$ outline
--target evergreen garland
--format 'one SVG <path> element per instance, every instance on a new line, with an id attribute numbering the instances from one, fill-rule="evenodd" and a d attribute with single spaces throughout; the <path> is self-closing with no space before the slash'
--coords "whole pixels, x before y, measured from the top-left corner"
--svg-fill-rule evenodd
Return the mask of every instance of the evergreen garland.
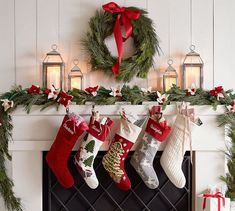
<path id="1" fill-rule="evenodd" d="M 11 121 L 11 117 L 8 113 L 4 112 L 3 107 L 0 107 L 0 121 L 2 125 L 0 127 L 0 192 L 3 198 L 5 205 L 8 210 L 12 210 L 21 211 L 23 210 L 20 199 L 16 197 L 12 189 L 14 184 L 13 183 L 13 182 L 8 176 L 6 172 L 5 162 L 5 158 L 6 158 L 11 161 L 11 157 L 8 152 L 8 143 L 12 138 L 12 132 L 13 126 Z"/>
<path id="2" fill-rule="evenodd" d="M 157 51 L 158 55 L 160 52 L 159 41 L 154 28 L 153 23 L 151 19 L 147 17 L 147 12 L 138 8 L 133 7 L 129 7 L 126 9 L 136 10 L 140 10 L 141 14 L 139 19 L 131 21 L 133 28 L 133 33 L 132 35 L 136 49 L 134 55 L 127 59 L 123 59 L 120 68 L 120 73 L 115 77 L 119 80 L 124 81 L 129 81 L 135 76 L 142 78 L 146 78 L 149 70 L 154 64 L 154 56 Z M 82 42 L 86 50 L 90 56 L 90 62 L 92 66 L 92 70 L 100 70 L 104 71 L 108 75 L 113 75 L 112 68 L 113 64 L 117 63 L 117 58 L 113 58 L 107 47 L 104 40 L 113 33 L 113 29 L 117 15 L 116 13 L 112 14 L 103 10 L 97 10 L 95 16 L 92 17 L 89 22 L 90 31 L 86 33 L 86 34 Z"/>
<path id="3" fill-rule="evenodd" d="M 234 104 L 235 96 L 230 89 L 227 91 L 221 90 L 221 97 L 218 97 L 214 92 L 214 90 L 208 91 L 201 89 L 197 89 L 194 95 L 189 95 L 188 90 L 184 90 L 174 86 L 167 92 L 159 96 L 159 93 L 155 91 L 151 92 L 145 92 L 137 86 L 131 87 L 127 86 L 123 86 L 121 90 L 121 96 L 110 96 L 112 90 L 101 87 L 97 90 L 97 95 L 93 96 L 92 94 L 85 91 L 76 89 L 68 91 L 68 94 L 73 96 L 72 102 L 78 105 L 84 104 L 87 102 L 93 102 L 97 105 L 111 105 L 121 101 L 131 102 L 133 105 L 140 104 L 145 101 L 149 101 L 162 102 L 163 109 L 173 101 L 184 101 L 189 102 L 193 105 L 211 105 L 215 110 L 217 105 L 224 105 L 227 107 L 231 106 L 232 101 Z M 23 210 L 21 206 L 20 199 L 16 197 L 12 189 L 13 183 L 6 173 L 5 162 L 5 158 L 11 160 L 11 157 L 8 152 L 8 144 L 12 137 L 12 132 L 13 126 L 11 120 L 11 114 L 18 106 L 22 106 L 28 114 L 34 105 L 40 106 L 41 110 L 54 106 L 58 109 L 60 105 L 59 99 L 61 92 L 56 99 L 48 99 L 48 95 L 43 89 L 39 89 L 39 93 L 29 93 L 28 88 L 24 89 L 20 86 L 15 86 L 10 91 L 0 95 L 0 192 L 5 202 L 6 207 L 10 210 L 14 210 L 19 211 Z M 226 113 L 218 118 L 219 125 L 228 125 L 229 129 L 228 135 L 231 139 L 232 144 L 226 153 L 229 159 L 228 164 L 229 173 L 224 177 L 221 178 L 227 183 L 228 189 L 227 196 L 234 200 L 235 188 L 235 114 L 226 108 Z M 4 106 L 2 106 L 2 100 L 8 100 L 13 102 L 12 107 L 4 110 Z M 158 101 L 164 96 L 164 100 Z M 89 165 L 91 158 L 87 161 Z"/>
<path id="4" fill-rule="evenodd" d="M 227 125 L 228 127 L 227 131 L 227 135 L 230 139 L 230 142 L 228 146 L 227 145 L 227 150 L 225 153 L 227 157 L 227 162 L 228 172 L 225 176 L 221 176 L 222 182 L 223 180 L 226 184 L 228 189 L 226 193 L 226 196 L 232 200 L 235 201 L 235 113 L 226 113 L 218 117 L 218 121 L 220 126 L 222 126 Z"/>

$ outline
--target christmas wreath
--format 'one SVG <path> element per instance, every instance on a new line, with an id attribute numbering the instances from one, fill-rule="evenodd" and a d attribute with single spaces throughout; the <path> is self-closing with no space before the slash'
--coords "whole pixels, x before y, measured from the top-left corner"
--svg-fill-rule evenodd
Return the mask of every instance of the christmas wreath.
<path id="1" fill-rule="evenodd" d="M 86 33 L 83 43 L 90 56 L 90 61 L 93 70 L 101 70 L 110 75 L 116 75 L 117 80 L 126 81 L 130 81 L 135 76 L 142 78 L 146 78 L 149 70 L 152 66 L 154 62 L 154 56 L 157 51 L 158 55 L 160 50 L 159 41 L 154 29 L 152 20 L 147 17 L 147 12 L 135 7 L 121 7 L 111 1 L 110 3 L 103 5 L 103 10 L 98 10 L 95 15 L 89 21 L 90 31 Z M 131 57 L 122 60 L 123 48 L 123 44 L 129 37 L 133 37 L 135 48 L 135 52 Z M 105 39 L 113 33 L 114 35 L 118 53 L 118 58 L 113 57 L 110 52 L 105 43 Z M 123 37 L 122 28 L 123 26 L 125 37 Z"/>

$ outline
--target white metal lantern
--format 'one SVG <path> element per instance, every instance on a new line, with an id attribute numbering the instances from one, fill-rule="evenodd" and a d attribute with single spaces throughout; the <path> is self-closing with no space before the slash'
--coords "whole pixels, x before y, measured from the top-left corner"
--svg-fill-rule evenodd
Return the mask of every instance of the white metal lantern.
<path id="1" fill-rule="evenodd" d="M 198 53 L 195 52 L 195 46 L 191 44 L 190 51 L 186 56 L 183 63 L 183 88 L 186 89 L 193 87 L 198 88 L 203 88 L 203 61 Z"/>
<path id="2" fill-rule="evenodd" d="M 74 60 L 74 66 L 71 70 L 71 71 L 68 76 L 68 88 L 69 90 L 76 89 L 82 90 L 83 86 L 83 74 L 81 70 L 78 66 L 78 60 L 76 60 L 78 59 Z"/>
<path id="3" fill-rule="evenodd" d="M 178 86 L 178 75 L 175 69 L 172 67 L 173 61 L 174 60 L 170 59 L 168 61 L 168 66 L 163 75 L 163 89 L 164 91 L 168 91 L 172 86 L 173 84 L 177 86 Z"/>
<path id="4" fill-rule="evenodd" d="M 50 88 L 52 84 L 53 85 L 57 88 L 63 89 L 64 87 L 64 69 L 65 65 L 60 53 L 57 50 L 57 45 L 53 44 L 55 45 L 52 45 L 52 51 L 48 52 L 43 62 L 43 87 L 46 88 Z"/>

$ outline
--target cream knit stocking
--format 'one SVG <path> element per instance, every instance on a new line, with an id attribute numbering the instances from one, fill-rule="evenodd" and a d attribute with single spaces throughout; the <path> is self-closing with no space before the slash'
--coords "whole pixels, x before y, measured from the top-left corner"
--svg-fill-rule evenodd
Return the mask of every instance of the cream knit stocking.
<path id="1" fill-rule="evenodd" d="M 187 146 L 190 146 L 190 150 L 191 148 L 191 127 L 194 123 L 190 120 L 191 115 L 195 115 L 192 113 L 192 109 L 188 109 L 187 104 L 185 110 L 183 107 L 186 105 L 181 105 L 171 133 L 170 133 L 168 141 L 165 149 L 160 160 L 160 162 L 166 174 L 170 180 L 175 186 L 179 188 L 183 188 L 186 184 L 186 180 L 183 172 L 182 171 L 182 164 L 184 156 Z"/>

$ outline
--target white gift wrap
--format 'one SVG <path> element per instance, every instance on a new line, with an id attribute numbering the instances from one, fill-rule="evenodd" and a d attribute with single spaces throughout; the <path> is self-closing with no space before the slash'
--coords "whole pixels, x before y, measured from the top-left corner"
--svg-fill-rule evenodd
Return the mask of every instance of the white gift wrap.
<path id="1" fill-rule="evenodd" d="M 218 199 L 216 198 L 206 198 L 206 207 L 207 208 L 203 209 L 203 205 L 204 199 L 203 195 L 199 195 L 197 198 L 197 211 L 219 211 L 218 208 Z M 223 206 L 223 201 L 221 198 L 220 201 L 221 206 L 220 211 L 230 211 L 230 198 L 225 198 L 225 206 Z"/>

